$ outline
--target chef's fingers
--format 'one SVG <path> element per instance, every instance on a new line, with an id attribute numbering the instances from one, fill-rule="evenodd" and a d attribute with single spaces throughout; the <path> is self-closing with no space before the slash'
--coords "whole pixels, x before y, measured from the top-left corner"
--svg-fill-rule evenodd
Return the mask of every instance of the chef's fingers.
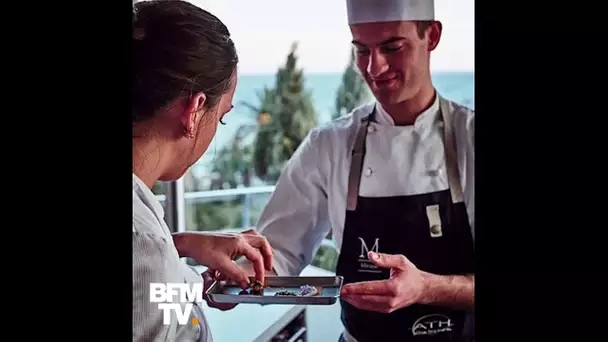
<path id="1" fill-rule="evenodd" d="M 263 258 L 259 251 L 255 248 L 251 246 L 248 242 L 244 242 L 240 247 L 239 252 L 252 262 L 255 275 L 255 279 L 264 285 L 264 276 L 265 278 Z"/>
<path id="2" fill-rule="evenodd" d="M 273 267 L 273 253 L 272 248 L 266 238 L 260 235 L 256 230 L 250 230 L 243 233 L 244 239 L 252 246 L 258 249 L 263 256 L 264 266 L 267 271 L 272 271 Z"/>
<path id="3" fill-rule="evenodd" d="M 397 294 L 397 287 L 395 282 L 391 279 L 392 280 L 382 280 L 366 281 L 354 283 L 347 284 L 343 286 L 341 291 L 341 295 L 345 296 L 354 295 L 362 295 L 366 294 L 371 295 L 379 295 L 388 296 Z"/>
<path id="4" fill-rule="evenodd" d="M 406 270 L 411 262 L 403 255 L 399 254 L 390 254 L 370 252 L 368 254 L 369 259 L 375 264 L 380 267 L 385 268 L 393 268 L 401 270 Z"/>
<path id="5" fill-rule="evenodd" d="M 384 313 L 389 313 L 397 309 L 395 300 L 391 297 L 386 296 L 366 295 L 354 295 L 352 296 L 345 296 L 341 298 L 343 299 L 359 309 L 372 311 Z"/>

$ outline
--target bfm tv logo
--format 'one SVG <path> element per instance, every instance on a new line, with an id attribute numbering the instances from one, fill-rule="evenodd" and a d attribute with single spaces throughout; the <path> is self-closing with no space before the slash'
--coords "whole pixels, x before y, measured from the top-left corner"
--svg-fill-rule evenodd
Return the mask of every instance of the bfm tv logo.
<path id="1" fill-rule="evenodd" d="M 186 325 L 192 313 L 194 302 L 199 303 L 203 302 L 203 283 L 190 284 L 182 283 L 150 283 L 150 303 L 158 303 L 158 308 L 163 311 L 163 325 L 170 325 L 172 312 L 173 312 L 179 325 Z M 194 316 L 191 324 L 198 325 L 198 319 Z"/>

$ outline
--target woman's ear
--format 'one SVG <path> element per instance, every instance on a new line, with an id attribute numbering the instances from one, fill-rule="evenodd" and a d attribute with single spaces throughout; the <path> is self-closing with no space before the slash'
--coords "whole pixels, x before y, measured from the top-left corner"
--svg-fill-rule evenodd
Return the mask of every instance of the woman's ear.
<path id="1" fill-rule="evenodd" d="M 191 95 L 188 99 L 183 114 L 182 112 L 181 120 L 184 127 L 185 133 L 189 138 L 195 137 L 195 129 L 197 120 L 199 116 L 203 114 L 204 110 L 204 105 L 206 100 L 206 96 L 203 92 L 199 92 Z"/>

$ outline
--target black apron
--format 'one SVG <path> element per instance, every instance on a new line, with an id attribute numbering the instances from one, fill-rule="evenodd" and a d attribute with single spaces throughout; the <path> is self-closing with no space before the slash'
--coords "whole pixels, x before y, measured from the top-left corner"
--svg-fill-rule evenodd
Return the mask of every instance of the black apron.
<path id="1" fill-rule="evenodd" d="M 390 270 L 377 267 L 367 257 L 368 251 L 392 254 L 403 254 L 420 270 L 439 275 L 463 275 L 474 273 L 474 244 L 471 230 L 459 180 L 453 132 L 451 124 L 451 114 L 447 108 L 447 101 L 440 97 L 440 110 L 444 124 L 444 141 L 449 190 L 406 196 L 372 198 L 358 196 L 361 173 L 365 154 L 365 144 L 369 123 L 374 120 L 375 110 L 365 118 L 357 131 L 353 151 L 348 184 L 347 209 L 342 244 L 337 267 L 337 274 L 344 277 L 344 284 L 363 281 L 389 279 Z M 342 321 L 348 333 L 359 342 L 410 341 L 474 341 L 474 315 L 468 312 L 427 305 L 413 305 L 387 314 L 358 309 L 342 299 Z"/>

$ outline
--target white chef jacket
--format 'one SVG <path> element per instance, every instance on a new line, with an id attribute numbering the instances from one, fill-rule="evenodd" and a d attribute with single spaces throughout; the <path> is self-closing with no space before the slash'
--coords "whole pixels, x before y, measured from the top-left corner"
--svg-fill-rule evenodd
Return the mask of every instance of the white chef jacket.
<path id="1" fill-rule="evenodd" d="M 133 173 L 133 341 L 188 341 L 211 342 L 212 337 L 200 303 L 193 305 L 192 316 L 198 319 L 199 325 L 188 324 L 180 326 L 174 313 L 170 325 L 163 325 L 163 311 L 158 308 L 158 303 L 150 303 L 150 283 L 203 283 L 202 277 L 192 268 L 181 260 L 173 242 L 171 234 L 164 220 L 164 211 L 162 206 L 150 189 Z"/>
<path id="2" fill-rule="evenodd" d="M 350 161 L 355 135 L 363 117 L 372 113 L 374 102 L 357 108 L 347 115 L 311 130 L 286 165 L 258 222 L 258 231 L 266 237 L 274 250 L 276 272 L 280 275 L 297 275 L 311 262 L 321 243 L 331 228 L 336 246 L 340 250 L 342 241 L 345 218 Z M 379 197 L 419 194 L 449 189 L 443 140 L 443 122 L 439 110 L 439 97 L 436 96 L 434 103 L 416 119 L 412 126 L 396 126 L 388 113 L 377 103 L 376 122 L 371 122 L 366 139 L 366 149 L 359 192 L 360 196 Z M 449 101 L 456 146 L 458 167 L 464 199 L 474 239 L 474 110 Z"/>

